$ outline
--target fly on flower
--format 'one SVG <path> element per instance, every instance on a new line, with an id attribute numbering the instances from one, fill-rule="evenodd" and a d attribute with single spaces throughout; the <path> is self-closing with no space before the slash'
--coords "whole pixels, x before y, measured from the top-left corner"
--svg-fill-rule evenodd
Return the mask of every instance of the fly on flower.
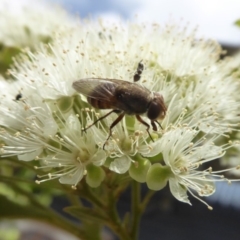
<path id="1" fill-rule="evenodd" d="M 164 102 L 163 96 L 157 92 L 152 92 L 146 88 L 137 84 L 135 82 L 140 80 L 142 72 L 144 68 L 143 64 L 139 62 L 137 70 L 133 78 L 134 82 L 130 82 L 122 80 L 113 79 L 97 78 L 87 78 L 76 81 L 72 85 L 75 90 L 80 93 L 86 96 L 89 104 L 98 109 L 112 109 L 112 110 L 92 123 L 92 124 L 84 129 L 84 131 L 91 127 L 99 121 L 105 118 L 114 112 L 119 114 L 117 118 L 113 122 L 110 126 L 108 138 L 103 146 L 103 149 L 107 141 L 112 135 L 112 128 L 122 120 L 125 114 L 130 115 L 135 115 L 138 121 L 145 125 L 147 127 L 146 131 L 147 131 L 151 140 L 153 140 L 149 132 L 150 125 L 141 118 L 140 115 L 146 114 L 149 119 L 150 119 L 153 130 L 157 131 L 156 123 L 162 128 L 160 124 L 157 120 L 164 118 L 166 114 L 167 108 Z"/>

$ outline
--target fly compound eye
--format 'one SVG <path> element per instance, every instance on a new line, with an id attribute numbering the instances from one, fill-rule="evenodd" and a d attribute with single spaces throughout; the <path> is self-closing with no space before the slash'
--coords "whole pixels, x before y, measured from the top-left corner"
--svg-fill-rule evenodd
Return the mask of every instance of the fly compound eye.
<path id="1" fill-rule="evenodd" d="M 152 120 L 154 120 L 158 119 L 161 114 L 162 110 L 162 109 L 161 105 L 157 102 L 156 101 L 152 101 L 149 106 L 147 114 L 147 117 Z"/>

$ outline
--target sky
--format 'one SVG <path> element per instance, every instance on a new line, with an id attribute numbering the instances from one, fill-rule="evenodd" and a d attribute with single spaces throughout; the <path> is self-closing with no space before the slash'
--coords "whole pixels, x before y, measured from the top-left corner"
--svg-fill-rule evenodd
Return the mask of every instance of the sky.
<path id="1" fill-rule="evenodd" d="M 133 20 L 137 14 L 139 21 L 150 22 L 157 22 L 161 24 L 166 24 L 171 18 L 178 22 L 182 18 L 185 22 L 189 22 L 192 27 L 199 26 L 199 36 L 207 38 L 212 38 L 217 40 L 221 43 L 231 45 L 240 46 L 240 28 L 237 28 L 234 24 L 235 20 L 240 19 L 240 0 L 113 0 L 82 0 L 78 1 L 74 0 L 51 0 L 55 2 L 60 2 L 65 5 L 66 8 L 73 13 L 79 13 L 80 17 L 85 17 L 89 16 L 94 17 L 101 17 L 109 19 L 112 21 L 116 21 L 116 19 Z"/>
<path id="2" fill-rule="evenodd" d="M 217 40 L 222 44 L 235 46 L 236 47 L 240 46 L 240 29 L 233 24 L 238 19 L 240 19 L 240 0 L 51 0 L 48 2 L 54 2 L 62 5 L 73 14 L 78 14 L 81 18 L 89 17 L 96 18 L 100 17 L 112 21 L 119 21 L 120 19 L 124 21 L 135 20 L 137 14 L 139 22 L 156 22 L 162 25 L 168 23 L 170 20 L 176 22 L 180 21 L 189 22 L 193 29 L 198 26 L 199 37 L 209 38 Z M 10 5 L 17 9 L 22 3 L 35 4 L 37 7 L 36 0 L 4 0 Z"/>

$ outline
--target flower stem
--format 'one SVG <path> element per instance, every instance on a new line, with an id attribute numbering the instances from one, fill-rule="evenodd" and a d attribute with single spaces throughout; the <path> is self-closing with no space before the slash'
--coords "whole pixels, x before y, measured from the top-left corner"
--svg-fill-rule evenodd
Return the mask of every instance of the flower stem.
<path id="1" fill-rule="evenodd" d="M 79 194 L 79 196 L 82 196 L 90 202 L 96 207 L 99 209 L 99 210 L 104 208 L 104 204 L 97 194 L 94 194 L 94 192 L 90 190 L 92 189 L 87 185 L 85 181 L 82 181 L 81 187 L 83 188 L 79 191 L 79 190 L 78 188 Z"/>
<path id="2" fill-rule="evenodd" d="M 140 187 L 140 183 L 136 182 L 137 181 L 132 181 L 131 201 L 132 221 L 131 232 L 131 236 L 133 240 L 137 240 L 138 238 L 140 221 L 142 212 L 140 207 L 140 203 L 141 199 L 140 192 L 141 188 Z"/>
<path id="3" fill-rule="evenodd" d="M 141 204 L 141 209 L 143 209 L 144 210 L 149 202 L 151 198 L 156 192 L 156 191 L 149 190 L 147 194 L 145 196 Z"/>
<path id="4" fill-rule="evenodd" d="M 109 221 L 106 223 L 121 240 L 132 240 L 132 239 L 127 230 L 122 223 L 119 216 L 117 211 L 116 204 L 117 201 L 112 191 L 109 191 L 108 198 L 108 204 L 107 208 L 109 211 Z"/>

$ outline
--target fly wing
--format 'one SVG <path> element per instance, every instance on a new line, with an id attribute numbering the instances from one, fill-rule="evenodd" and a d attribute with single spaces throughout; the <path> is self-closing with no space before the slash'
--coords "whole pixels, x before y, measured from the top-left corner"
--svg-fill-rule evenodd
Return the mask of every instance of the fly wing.
<path id="1" fill-rule="evenodd" d="M 109 79 L 97 78 L 84 78 L 86 79 L 81 79 L 77 81 L 73 82 L 72 87 L 78 92 L 86 96 L 87 97 L 93 98 L 104 101 L 108 101 L 114 97 L 115 90 L 118 85 L 118 81 L 122 82 L 122 80 Z"/>

